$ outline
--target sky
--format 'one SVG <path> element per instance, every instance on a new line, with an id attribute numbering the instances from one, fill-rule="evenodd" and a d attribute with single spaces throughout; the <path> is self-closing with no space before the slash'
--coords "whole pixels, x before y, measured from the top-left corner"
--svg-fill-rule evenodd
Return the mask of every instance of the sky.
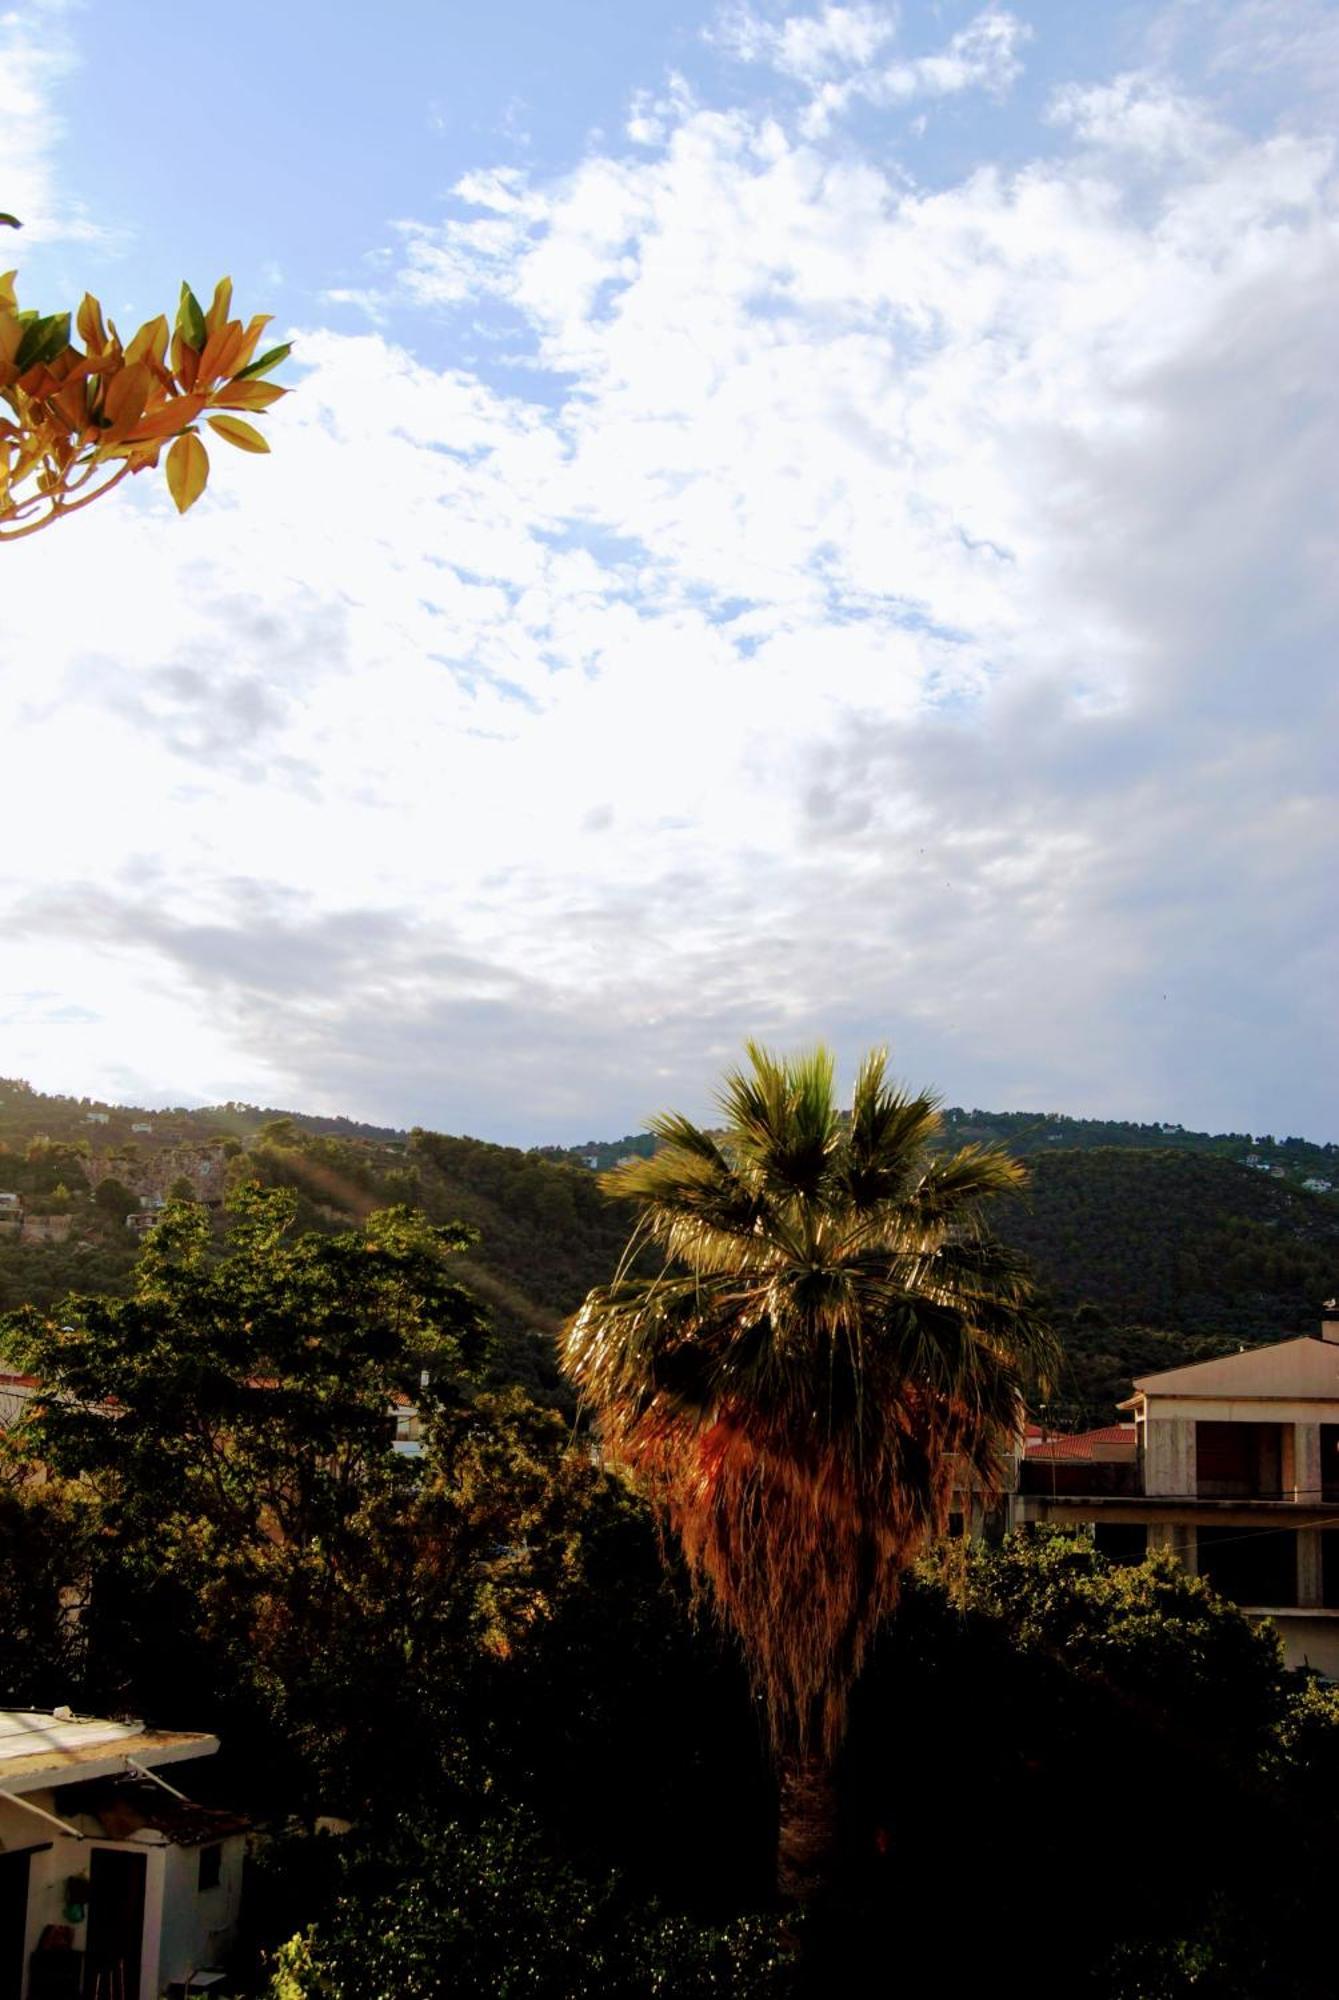
<path id="1" fill-rule="evenodd" d="M 889 1046 L 896 1073 L 957 1103 L 1326 1138 L 1339 1135 L 1335 935 L 1339 489 L 1339 6 L 1316 0 L 1184 0 L 1123 6 L 548 0 L 384 0 L 377 11 L 234 0 L 226 19 L 149 0 L 25 0 L 0 15 L 0 208 L 16 211 L 20 301 L 53 312 L 92 289 L 124 331 L 229 271 L 241 311 L 267 310 L 295 349 L 265 458 L 218 449 L 207 495 L 180 519 L 155 475 L 0 555 L 0 1071 L 47 1089 L 148 1105 L 240 1099 L 528 1144 L 619 1135 L 668 1105 L 699 1116 L 748 1035 L 784 1048 Z"/>

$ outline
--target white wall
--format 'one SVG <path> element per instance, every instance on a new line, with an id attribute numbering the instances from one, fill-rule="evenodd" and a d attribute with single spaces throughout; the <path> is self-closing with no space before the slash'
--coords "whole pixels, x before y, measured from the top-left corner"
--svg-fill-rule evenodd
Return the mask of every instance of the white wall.
<path id="1" fill-rule="evenodd" d="M 205 1966 L 217 1964 L 235 1929 L 240 1904 L 245 1848 L 244 1836 L 236 1835 L 223 1841 L 219 1886 L 201 1893 L 198 1889 L 200 1848 L 173 1847 L 167 1850 L 160 1983 L 163 1987 Z"/>

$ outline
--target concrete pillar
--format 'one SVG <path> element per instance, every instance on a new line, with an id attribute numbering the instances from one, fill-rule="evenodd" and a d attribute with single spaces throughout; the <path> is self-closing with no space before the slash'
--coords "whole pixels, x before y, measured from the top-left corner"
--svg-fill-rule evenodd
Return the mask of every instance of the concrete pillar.
<path id="1" fill-rule="evenodd" d="M 1148 1544 L 1150 1552 L 1159 1548 L 1166 1548 L 1177 1557 L 1189 1574 L 1198 1574 L 1197 1533 L 1192 1525 L 1153 1520 L 1148 1524 Z"/>
<path id="2" fill-rule="evenodd" d="M 1293 1440 L 1293 1475 L 1291 1497 L 1299 1504 L 1315 1508 L 1321 1504 L 1322 1490 L 1321 1427 L 1318 1423 L 1298 1423 L 1292 1426 Z"/>
<path id="3" fill-rule="evenodd" d="M 1196 1491 L 1195 1462 L 1195 1425 L 1193 1420 L 1150 1417 L 1144 1425 L 1144 1490 L 1147 1495 L 1193 1496 Z"/>
<path id="4" fill-rule="evenodd" d="M 1313 1529 L 1300 1531 L 1297 1536 L 1297 1586 L 1299 1607 L 1321 1606 L 1323 1599 L 1323 1581 L 1321 1532 Z"/>

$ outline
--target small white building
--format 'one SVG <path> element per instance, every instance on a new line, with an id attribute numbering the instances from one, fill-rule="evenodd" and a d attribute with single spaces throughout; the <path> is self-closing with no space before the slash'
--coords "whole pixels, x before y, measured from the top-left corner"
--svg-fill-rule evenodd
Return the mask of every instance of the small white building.
<path id="1" fill-rule="evenodd" d="M 159 1771 L 215 1754 L 220 1746 L 213 1735 L 152 1730 L 139 1723 L 75 1716 L 69 1711 L 0 1710 L 0 1995 L 10 2000 L 56 2000 L 103 1993 L 117 2000 L 156 2000 L 169 1992 L 199 1992 L 221 1983 L 221 1966 L 235 1934 L 241 1893 L 246 1823 L 235 1815 L 195 1804 Z"/>
<path id="2" fill-rule="evenodd" d="M 85 1116 L 85 1122 L 105 1126 L 110 1123 L 110 1114 L 102 1111 L 89 1111 Z"/>
<path id="3" fill-rule="evenodd" d="M 132 1123 L 131 1128 L 132 1134 L 151 1134 L 154 1128 L 151 1122 L 145 1121 L 137 1121 Z"/>

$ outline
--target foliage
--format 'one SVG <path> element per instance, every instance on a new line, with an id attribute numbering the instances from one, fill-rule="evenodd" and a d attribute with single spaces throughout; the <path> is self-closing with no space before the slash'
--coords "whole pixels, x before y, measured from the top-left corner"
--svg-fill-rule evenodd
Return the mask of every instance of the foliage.
<path id="1" fill-rule="evenodd" d="M 80 1615 L 86 1607 L 80 1581 L 87 1575 L 96 1523 L 85 1497 L 60 1485 L 34 1480 L 22 1459 L 5 1448 L 9 1441 L 0 1436 L 0 1688 L 7 1703 L 35 1705 L 55 1687 L 70 1688 L 85 1672 L 85 1632 Z"/>
<path id="2" fill-rule="evenodd" d="M 665 1996 L 780 1996 L 794 1991 L 792 1962 L 774 1918 L 748 1915 L 711 1925 L 631 1899 L 616 1875 L 590 1878 L 547 1845 L 532 1814 L 496 1803 L 426 1827 L 406 1821 L 370 1833 L 340 1858 L 336 1893 L 321 1920 L 280 1949 L 269 2000 L 365 2000 L 368 1995 L 395 1994 L 398 2000 L 436 2000 L 444 1991 L 505 1996 L 510 2000 L 579 2000 L 579 1996 Z"/>
<path id="3" fill-rule="evenodd" d="M 16 540 L 86 507 L 132 475 L 157 466 L 166 445 L 166 482 L 179 512 L 187 511 L 205 488 L 210 462 L 198 428 L 202 417 L 216 435 L 246 452 L 268 452 L 269 444 L 241 412 L 262 413 L 287 391 L 263 379 L 289 355 L 288 345 L 255 354 L 270 316 L 257 316 L 247 324 L 231 318 L 231 279 L 220 279 L 207 312 L 184 283 L 173 330 L 163 314 L 145 324 L 125 345 L 95 298 L 86 294 L 76 316 L 80 346 L 71 339 L 70 313 L 47 315 L 19 309 L 12 272 L 0 277 L 0 402 L 9 414 L 0 415 L 0 542 Z"/>
<path id="4" fill-rule="evenodd" d="M 358 1669 L 386 1669 L 376 1632 L 389 1630 L 376 1538 L 397 1540 L 417 1484 L 413 1468 L 389 1449 L 393 1398 L 410 1391 L 429 1412 L 456 1409 L 484 1353 L 484 1329 L 473 1303 L 446 1273 L 445 1260 L 465 1239 L 396 1210 L 372 1217 L 364 1230 L 331 1237 L 292 1236 L 292 1196 L 249 1188 L 238 1195 L 226 1254 L 214 1258 L 206 1214 L 188 1203 L 171 1204 L 145 1246 L 128 1300 L 72 1295 L 49 1317 L 27 1307 L 0 1321 L 0 1351 L 44 1385 L 9 1435 L 10 1449 L 97 1503 L 103 1536 L 90 1615 L 92 1695 L 111 1704 L 149 1695 L 169 1712 L 181 1703 L 181 1658 L 198 1648 L 196 1687 L 242 1702 L 318 1783 L 336 1761 L 368 1689 Z M 411 1534 L 403 1544 L 409 1569 L 424 1553 Z M 164 1654 L 164 1629 L 182 1635 Z"/>
<path id="5" fill-rule="evenodd" d="M 838 1113 L 828 1052 L 783 1061 L 750 1044 L 750 1069 L 728 1075 L 720 1099 L 726 1130 L 715 1138 L 675 1114 L 658 1120 L 659 1153 L 612 1171 L 605 1183 L 640 1212 L 629 1253 L 653 1245 L 665 1262 L 654 1277 L 620 1276 L 588 1297 L 566 1340 L 565 1365 L 596 1410 L 613 1455 L 635 1471 L 667 1512 L 691 1566 L 745 1646 L 778 1748 L 831 1756 L 842 1734 L 846 1699 L 874 1630 L 894 1603 L 901 1572 L 928 1534 L 944 1527 L 957 1460 L 975 1483 L 996 1485 L 1028 1371 L 1051 1358 L 1021 1267 L 984 1232 L 982 1206 L 1019 1183 L 1018 1169 L 1001 1155 L 972 1148 L 932 1160 L 926 1146 L 938 1123 L 932 1099 L 906 1096 L 887 1082 L 883 1055 L 867 1057 L 857 1078 L 849 1121 Z"/>
<path id="6" fill-rule="evenodd" d="M 836 1896 L 813 1947 L 831 1990 L 842 1990 L 845 1969 L 884 1960 L 909 1933 L 951 1937 L 954 1988 L 999 1981 L 1000 1937 L 1023 1930 L 1029 1993 L 1101 2000 L 1317 1999 L 1333 1990 L 1327 1868 L 1337 1825 L 1332 1775 L 1339 1752 L 1339 1709 L 1282 1670 L 1276 1640 L 1161 1554 L 1127 1569 L 1109 1564 L 1084 1540 L 1039 1535 L 1015 1538 L 997 1550 L 957 1542 L 939 1547 L 910 1577 L 896 1619 L 882 1634 L 857 1694 L 842 1769 L 844 1865 Z M 1005 1840 L 1018 1866 L 992 1866 L 981 1849 L 983 1831 Z"/>
<path id="7" fill-rule="evenodd" d="M 115 1220 L 121 1221 L 138 1207 L 138 1199 L 133 1192 L 112 1175 L 97 1184 L 93 1197 L 96 1206 Z"/>
<path id="8" fill-rule="evenodd" d="M 1227 1161 L 1182 1154 L 1150 1154 L 1113 1150 L 1048 1154 L 1035 1162 L 1027 1198 L 1010 1204 L 1000 1226 L 1044 1271 L 1056 1304 L 1074 1309 L 1086 1300 L 1099 1303 L 1109 1322 L 1231 1338 L 1276 1339 L 1288 1332 L 1312 1329 L 1318 1303 L 1339 1285 L 1339 1212 L 1329 1200 L 1299 1193 Z"/>

